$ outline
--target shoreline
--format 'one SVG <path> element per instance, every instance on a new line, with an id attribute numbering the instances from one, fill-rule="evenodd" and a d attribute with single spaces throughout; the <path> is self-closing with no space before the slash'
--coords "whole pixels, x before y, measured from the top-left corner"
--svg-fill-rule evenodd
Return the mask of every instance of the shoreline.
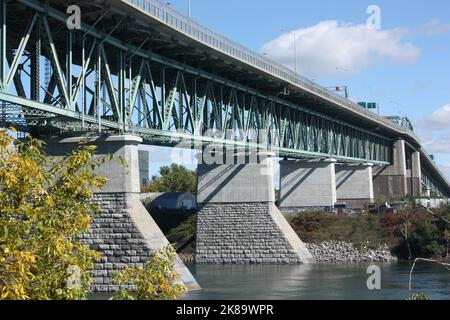
<path id="1" fill-rule="evenodd" d="M 323 241 L 325 242 L 313 243 L 306 243 L 305 245 L 316 260 L 316 262 L 348 262 L 352 263 L 367 262 L 397 262 L 400 260 L 395 256 L 394 256 L 387 245 L 380 245 L 377 249 L 373 249 L 366 247 L 358 248 L 353 243 L 341 241 Z"/>
<path id="2" fill-rule="evenodd" d="M 304 243 L 313 256 L 317 263 L 362 263 L 366 262 L 383 263 L 388 263 L 402 261 L 392 254 L 387 245 L 383 245 L 378 248 L 379 249 L 361 248 L 356 247 L 353 243 L 341 241 L 323 241 L 325 242 L 311 243 Z M 181 253 L 179 256 L 183 263 L 188 264 L 196 264 L 195 261 L 194 254 Z"/>

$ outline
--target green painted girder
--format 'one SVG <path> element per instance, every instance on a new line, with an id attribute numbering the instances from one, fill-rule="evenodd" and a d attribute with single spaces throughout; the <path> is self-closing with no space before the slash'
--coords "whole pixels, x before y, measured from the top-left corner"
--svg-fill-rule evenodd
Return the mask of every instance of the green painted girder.
<path id="1" fill-rule="evenodd" d="M 30 21 L 31 29 L 39 33 L 47 50 L 46 58 L 52 61 L 52 73 L 51 82 L 45 90 L 43 100 L 36 94 L 34 99 L 19 97 L 4 87 L 0 96 L 2 100 L 72 119 L 98 125 L 98 129 L 107 128 L 123 133 L 137 133 L 149 141 L 200 141 L 204 143 L 222 143 L 227 145 L 264 147 L 267 142 L 275 144 L 272 148 L 281 155 L 300 158 L 335 158 L 340 161 L 369 162 L 376 164 L 388 164 L 391 160 L 392 141 L 383 136 L 346 122 L 341 121 L 276 97 L 268 96 L 254 89 L 158 55 L 144 48 L 131 45 L 115 38 L 111 32 L 107 34 L 97 31 L 95 27 L 83 24 L 81 31 L 74 31 L 66 36 L 67 42 L 63 45 L 55 43 L 48 22 L 64 24 L 68 16 L 33 0 L 16 0 L 36 11 L 33 16 L 42 22 L 43 28 L 39 32 L 35 22 Z M 90 44 L 79 78 L 74 76 L 73 63 L 74 48 L 82 38 Z M 13 81 L 17 91 L 30 84 L 38 88 L 44 87 L 35 78 L 25 85 Z M 28 38 L 19 48 L 19 52 L 30 52 L 28 28 L 23 32 Z M 206 137 L 207 130 L 219 131 L 221 136 L 214 138 Z M 94 85 L 91 72 L 97 73 L 98 82 Z M 6 70 L 3 70 L 2 86 L 7 79 Z M 62 69 L 58 54 L 65 57 Z M 261 143 L 250 143 L 256 136 Z M 80 96 L 86 96 L 86 102 L 80 102 Z M 99 97 L 105 88 L 107 92 L 104 97 Z M 91 109 L 85 111 L 85 105 L 91 104 Z M 232 129 L 231 135 L 227 135 L 226 129 Z M 100 105 L 107 106 L 101 113 Z M 116 66 L 110 65 L 110 61 L 116 61 Z M 1 59 L 6 62 L 6 52 Z M 0 42 L 6 42 L 6 35 Z M 132 55 L 134 63 L 129 63 Z"/>

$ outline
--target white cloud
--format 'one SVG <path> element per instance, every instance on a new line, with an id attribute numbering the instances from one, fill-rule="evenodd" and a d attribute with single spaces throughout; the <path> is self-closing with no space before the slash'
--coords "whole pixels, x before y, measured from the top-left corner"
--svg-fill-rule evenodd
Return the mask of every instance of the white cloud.
<path id="1" fill-rule="evenodd" d="M 450 130 L 450 104 L 448 104 L 434 112 L 419 123 L 419 127 L 424 128 L 432 129 L 433 131 L 440 130 Z"/>
<path id="2" fill-rule="evenodd" d="M 313 26 L 295 30 L 297 49 L 297 57 L 300 73 L 312 77 L 331 75 L 345 75 L 358 73 L 377 61 L 388 61 L 394 63 L 415 63 L 421 51 L 412 44 L 402 41 L 407 32 L 403 29 L 377 30 L 367 28 L 364 24 L 357 25 L 333 21 L 324 21 Z M 271 58 L 293 69 L 295 64 L 294 45 L 294 33 L 286 33 L 264 45 L 262 51 Z"/>
<path id="3" fill-rule="evenodd" d="M 421 121 L 420 121 L 417 129 L 417 133 L 421 139 L 424 147 L 431 154 L 438 154 L 448 161 L 450 154 L 450 104 L 448 104 L 439 109 Z M 450 181 L 450 162 L 445 164 L 439 164 L 440 167 Z"/>
<path id="4" fill-rule="evenodd" d="M 423 29 L 425 34 L 431 36 L 433 35 L 437 35 L 450 31 L 450 23 L 442 23 L 440 19 L 438 18 L 434 18 L 425 24 Z"/>
<path id="5" fill-rule="evenodd" d="M 441 170 L 450 181 L 450 163 L 441 163 L 439 160 L 443 161 L 448 160 L 448 156 L 450 155 L 450 131 L 439 131 L 437 132 L 421 130 L 418 133 L 422 141 L 422 144 L 427 152 L 434 155 L 439 155 L 439 158 L 434 158 L 439 162 L 437 163 Z"/>
<path id="6" fill-rule="evenodd" d="M 423 143 L 427 151 L 433 154 L 450 154 L 450 134 L 446 134 L 438 135 L 437 137 Z"/>

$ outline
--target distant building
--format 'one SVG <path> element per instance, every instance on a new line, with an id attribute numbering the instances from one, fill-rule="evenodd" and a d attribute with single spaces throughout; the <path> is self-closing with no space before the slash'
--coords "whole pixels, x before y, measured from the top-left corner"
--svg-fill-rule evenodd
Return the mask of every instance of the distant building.
<path id="1" fill-rule="evenodd" d="M 149 151 L 141 150 L 140 149 L 138 153 L 139 163 L 139 168 L 140 180 L 141 186 L 147 185 L 150 181 L 149 164 Z"/>
<path id="2" fill-rule="evenodd" d="M 440 207 L 444 205 L 448 205 L 450 203 L 450 199 L 431 199 L 427 198 L 429 199 L 418 199 L 417 198 L 416 203 L 430 209 L 435 209 Z"/>
<path id="3" fill-rule="evenodd" d="M 171 193 L 145 193 L 141 194 L 141 201 L 148 207 L 157 209 L 180 210 L 191 210 L 195 209 L 197 205 L 196 201 L 196 197 L 191 193 L 180 193 L 175 192 Z"/>

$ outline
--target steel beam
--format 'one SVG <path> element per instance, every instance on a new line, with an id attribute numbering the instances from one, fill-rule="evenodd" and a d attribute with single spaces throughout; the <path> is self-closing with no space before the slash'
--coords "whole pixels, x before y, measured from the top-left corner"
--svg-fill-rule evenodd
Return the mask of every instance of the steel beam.
<path id="1" fill-rule="evenodd" d="M 97 31 L 97 24 L 105 15 L 92 25 L 83 24 L 80 31 L 69 31 L 62 27 L 68 16 L 35 0 L 15 0 L 34 11 L 13 61 L 8 75 L 3 71 L 1 84 L 10 83 L 13 79 L 16 88 L 31 88 L 30 100 L 15 96 L 15 92 L 3 90 L 2 100 L 37 110 L 48 112 L 61 117 L 57 125 L 63 127 L 67 122 L 67 130 L 75 130 L 73 124 L 79 121 L 81 128 L 92 129 L 95 124 L 98 131 L 109 130 L 139 134 L 147 141 L 166 141 L 168 145 L 184 141 L 240 147 L 269 147 L 283 157 L 306 158 L 334 158 L 342 162 L 364 163 L 369 162 L 381 165 L 389 164 L 392 160 L 392 140 L 383 135 L 291 102 L 279 95 L 271 96 L 250 87 L 157 54 L 144 48 L 147 38 L 143 37 L 139 46 L 130 45 L 126 39 L 120 40 L 113 35 L 125 17 L 120 17 L 108 33 Z M 47 50 L 45 58 L 51 61 L 51 79 L 45 91 L 44 104 L 40 100 L 39 93 L 41 89 L 38 59 L 40 54 L 41 40 Z M 24 76 L 17 77 L 20 58 L 31 53 L 31 67 L 24 66 Z M 1 4 L 2 10 L 2 42 L 6 53 L 6 6 L 4 0 Z M 36 46 L 29 53 L 27 49 L 31 31 L 36 34 Z M 74 54 L 74 48 L 82 48 L 81 61 L 78 66 L 73 63 L 80 60 Z M 59 59 L 59 53 L 64 53 L 65 60 L 62 68 Z M 81 69 L 77 78 L 73 76 L 75 67 Z M 58 34 L 51 32 L 50 26 L 57 26 Z M 215 132 L 217 136 L 207 136 L 208 131 Z M 38 26 L 42 20 L 42 31 Z M 8 66 L 3 56 L 4 66 Z"/>

